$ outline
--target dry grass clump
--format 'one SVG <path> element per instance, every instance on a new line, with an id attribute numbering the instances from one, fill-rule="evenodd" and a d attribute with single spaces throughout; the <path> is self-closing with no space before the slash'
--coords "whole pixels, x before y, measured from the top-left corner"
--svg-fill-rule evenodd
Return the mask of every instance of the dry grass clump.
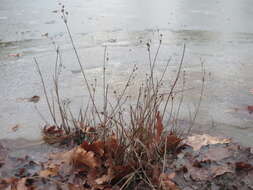
<path id="1" fill-rule="evenodd" d="M 173 155 L 181 144 L 184 134 L 179 130 L 169 126 L 164 126 L 163 121 L 168 103 L 172 98 L 174 89 L 179 78 L 181 68 L 183 61 L 183 56 L 182 58 L 177 76 L 174 81 L 169 93 L 165 96 L 160 91 L 163 79 L 155 80 L 153 76 L 153 72 L 155 67 L 155 62 L 151 62 L 151 67 L 150 76 L 147 77 L 144 84 L 139 87 L 136 102 L 129 105 L 126 102 L 129 97 L 126 95 L 126 91 L 132 78 L 131 74 L 122 92 L 115 101 L 115 106 L 109 105 L 108 94 L 108 84 L 104 89 L 104 100 L 103 111 L 99 112 L 95 104 L 89 105 L 85 108 L 85 112 L 81 111 L 76 119 L 71 112 L 60 100 L 57 85 L 55 85 L 57 103 L 60 117 L 61 124 L 57 126 L 56 111 L 52 112 L 54 125 L 44 127 L 43 132 L 44 141 L 50 144 L 61 143 L 59 144 L 77 145 L 70 153 L 71 162 L 73 169 L 84 182 L 83 186 L 96 189 L 116 188 L 123 189 L 132 189 L 140 186 L 144 186 L 148 189 L 177 189 L 176 184 L 171 181 L 169 175 L 164 172 L 167 164 L 167 159 Z M 86 110 L 91 110 L 90 119 Z M 54 110 L 51 104 L 48 104 L 51 111 Z M 95 94 L 91 94 L 90 98 L 94 98 Z M 137 72 L 134 68 L 132 73 Z M 151 53 L 149 47 L 147 52 Z M 42 82 L 43 78 L 41 74 Z"/>
<path id="2" fill-rule="evenodd" d="M 110 85 L 106 84 L 105 66 L 106 60 L 106 47 L 105 49 L 103 69 L 103 109 L 99 110 L 95 97 L 96 91 L 88 81 L 70 32 L 67 20 L 67 15 L 63 7 L 61 12 L 64 23 L 65 24 L 86 86 L 88 90 L 90 100 L 85 109 L 81 109 L 77 118 L 73 115 L 70 109 L 61 99 L 58 86 L 61 61 L 58 48 L 56 48 L 57 57 L 55 67 L 55 71 L 53 77 L 55 93 L 55 97 L 50 100 L 38 62 L 35 60 L 40 76 L 48 106 L 54 124 L 46 126 L 42 131 L 45 142 L 52 144 L 58 143 L 72 145 L 77 145 L 71 152 L 71 162 L 75 171 L 85 182 L 81 185 L 94 189 L 103 189 L 115 187 L 122 189 L 144 186 L 150 189 L 177 189 L 176 185 L 170 180 L 170 176 L 165 173 L 167 158 L 171 156 L 176 151 L 184 137 L 184 132 L 179 129 L 172 126 L 164 126 L 163 119 L 172 115 L 166 116 L 166 112 L 170 101 L 173 101 L 174 91 L 180 77 L 185 51 L 185 46 L 176 76 L 172 83 L 168 93 L 165 94 L 160 91 L 163 84 L 163 78 L 168 67 L 169 60 L 161 77 L 157 80 L 154 76 L 154 72 L 157 62 L 157 58 L 162 41 L 160 40 L 158 48 L 153 59 L 151 57 L 151 48 L 149 42 L 147 45 L 150 72 L 143 83 L 138 87 L 138 95 L 134 103 L 127 104 L 129 97 L 126 92 L 138 67 L 134 67 L 122 91 L 112 103 L 109 96 Z"/>

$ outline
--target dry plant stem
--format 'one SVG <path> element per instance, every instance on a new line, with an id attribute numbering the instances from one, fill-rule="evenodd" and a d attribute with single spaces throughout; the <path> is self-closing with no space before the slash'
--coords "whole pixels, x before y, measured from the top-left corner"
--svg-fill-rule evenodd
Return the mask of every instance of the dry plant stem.
<path id="1" fill-rule="evenodd" d="M 120 187 L 120 190 L 122 190 L 129 185 L 129 184 L 132 179 L 132 177 L 133 179 L 136 174 L 136 170 L 135 172 L 131 173 L 123 178 L 122 180 L 126 178 L 127 178 L 127 179 L 124 184 Z M 121 182 L 120 180 L 119 182 Z"/>
<path id="2" fill-rule="evenodd" d="M 58 73 L 58 65 L 59 53 L 59 49 L 57 46 L 56 53 L 57 53 L 56 56 L 55 67 L 55 71 L 54 76 L 57 77 L 58 76 L 57 71 Z M 58 78 L 55 79 L 58 80 Z"/>
<path id="3" fill-rule="evenodd" d="M 106 115 L 107 105 L 107 93 L 108 85 L 106 88 L 106 78 L 105 73 L 106 75 L 105 71 L 106 73 L 106 65 L 105 67 L 106 60 L 106 56 L 107 48 L 105 45 L 104 52 L 103 69 L 103 90 L 104 104 L 103 108 L 104 120 L 104 125 L 106 122 L 106 117 L 107 113 Z"/>
<path id="4" fill-rule="evenodd" d="M 53 77 L 56 96 L 58 107 L 60 114 L 61 118 L 62 122 L 61 120 L 61 125 L 66 133 L 68 134 L 70 131 L 68 130 L 65 118 L 66 118 L 64 113 L 63 106 L 62 107 L 59 93 L 58 80 L 58 75 L 57 75 Z"/>
<path id="5" fill-rule="evenodd" d="M 157 48 L 153 61 L 150 59 L 152 59 L 151 56 L 151 50 L 149 42 L 147 45 L 148 49 L 149 62 L 150 68 L 150 79 L 151 85 L 153 89 L 153 91 L 155 90 L 154 79 L 154 72 L 155 66 L 157 59 L 160 49 L 162 41 L 161 39 L 160 39 L 158 48 Z"/>
<path id="6" fill-rule="evenodd" d="M 161 84 L 162 86 L 162 82 L 167 71 L 169 63 L 171 62 L 171 56 L 167 61 L 165 68 L 160 79 L 158 83 L 160 88 Z"/>
<path id="7" fill-rule="evenodd" d="M 51 107 L 52 105 L 52 110 L 54 117 L 55 118 L 56 118 L 56 114 L 55 103 L 53 92 L 54 91 L 51 91 L 51 95 L 52 99 L 51 97 L 52 102 Z"/>
<path id="8" fill-rule="evenodd" d="M 142 172 L 144 175 L 146 179 L 142 178 L 146 184 L 150 186 L 152 190 L 156 190 L 156 189 L 153 185 L 151 181 L 143 168 L 142 167 Z"/>
<path id="9" fill-rule="evenodd" d="M 164 151 L 163 160 L 163 164 L 162 173 L 164 173 L 165 172 L 166 162 L 167 148 L 167 138 L 165 138 L 165 142 Z"/>
<path id="10" fill-rule="evenodd" d="M 39 110 L 35 104 L 34 107 L 37 112 L 41 118 L 46 124 L 47 125 L 49 125 L 48 121 L 47 121 L 43 115 Z"/>
<path id="11" fill-rule="evenodd" d="M 59 88 L 59 78 L 60 72 L 58 64 L 59 50 L 57 47 L 57 58 L 55 64 L 55 72 L 53 78 L 55 90 L 56 98 L 61 118 L 61 125 L 66 133 L 68 134 L 70 133 L 70 129 L 68 124 L 67 115 L 66 110 L 65 112 L 65 107 L 66 106 L 62 105 L 60 97 Z M 60 64 L 61 66 L 61 63 Z"/>
<path id="12" fill-rule="evenodd" d="M 185 79 L 185 71 L 183 74 L 182 91 L 179 103 L 175 117 L 176 123 L 173 127 L 172 130 L 174 133 L 180 135 L 180 128 L 178 126 L 178 122 L 177 122 L 179 118 L 179 115 L 182 104 L 184 99 L 184 95 L 185 83 L 186 82 Z"/>
<path id="13" fill-rule="evenodd" d="M 73 126 L 74 126 L 76 130 L 80 130 L 79 129 L 77 125 L 77 122 L 71 110 L 72 109 L 69 109 L 70 117 L 71 115 L 71 120 L 73 124 Z"/>
<path id="14" fill-rule="evenodd" d="M 173 84 L 172 85 L 170 92 L 166 100 L 166 101 L 162 115 L 162 119 L 164 118 L 164 114 L 165 114 L 168 103 L 173 93 L 173 91 L 176 86 L 178 79 L 179 79 L 182 67 L 185 53 L 185 49 L 186 47 L 184 43 L 183 50 L 183 51 L 180 63 L 177 74 L 176 79 L 175 79 Z"/>
<path id="15" fill-rule="evenodd" d="M 147 43 L 148 51 L 149 64 L 150 68 L 150 74 L 152 71 L 152 67 L 151 54 L 151 48 L 149 43 Z M 150 78 L 151 78 L 151 77 L 150 76 Z"/>
<path id="16" fill-rule="evenodd" d="M 188 130 L 187 134 L 188 136 L 193 127 L 196 121 L 198 113 L 199 113 L 200 107 L 204 93 L 205 81 L 205 74 L 206 74 L 203 61 L 201 63 L 202 76 L 202 80 L 201 91 L 197 107 L 192 120 L 191 123 L 191 124 Z"/>
<path id="17" fill-rule="evenodd" d="M 95 103 L 95 101 L 92 95 L 92 89 L 91 89 L 88 81 L 86 76 L 84 72 L 84 69 L 81 62 L 80 58 L 73 40 L 72 35 L 70 31 L 69 27 L 67 23 L 67 21 L 65 17 L 65 15 L 63 15 L 64 17 L 64 21 L 69 37 L 73 48 L 79 65 L 81 69 L 82 74 L 87 88 L 89 93 L 90 98 L 92 102 L 94 108 L 97 116 L 98 116 L 99 121 L 102 123 L 102 120 L 98 111 L 97 107 Z"/>
<path id="18" fill-rule="evenodd" d="M 117 113 L 118 108 L 122 105 L 127 101 L 128 97 L 126 97 L 126 98 L 123 102 L 123 103 L 121 102 L 123 97 L 124 97 L 125 94 L 127 89 L 128 89 L 130 83 L 136 70 L 135 66 L 134 68 L 129 76 L 124 88 L 122 92 L 117 100 L 117 104 L 116 104 L 111 112 L 111 113 L 108 117 L 108 118 L 112 118 L 115 114 L 116 113 Z M 106 126 L 106 123 L 105 124 Z"/>
<path id="19" fill-rule="evenodd" d="M 67 114 L 65 110 L 64 105 L 63 106 L 60 99 L 59 88 L 59 73 L 60 75 L 58 64 L 59 50 L 57 47 L 57 57 L 55 65 L 55 72 L 53 77 L 54 85 L 56 96 L 58 107 L 60 113 L 61 119 L 61 125 L 66 133 L 69 134 L 70 132 L 70 130 L 67 119 Z"/>
<path id="20" fill-rule="evenodd" d="M 159 53 L 162 41 L 161 40 L 160 38 L 158 49 L 157 47 L 157 50 L 155 56 L 153 60 L 153 62 L 151 68 L 151 78 L 153 89 L 154 91 L 154 73 L 155 65 L 157 61 L 157 57 Z"/>
<path id="21" fill-rule="evenodd" d="M 46 98 L 46 100 L 50 114 L 53 120 L 55 125 L 57 126 L 57 122 L 52 110 L 50 103 L 49 104 L 49 99 L 47 93 L 46 87 L 44 81 L 43 76 L 40 69 L 39 65 L 35 57 L 34 60 L 36 64 L 37 70 L 40 76 L 40 77 L 43 87 L 44 94 Z"/>
<path id="22" fill-rule="evenodd" d="M 95 111 L 97 111 L 95 106 L 92 104 L 91 111 L 92 116 L 93 126 L 96 126 L 96 121 L 97 123 L 96 118 L 97 112 Z M 97 80 L 95 77 L 94 83 L 94 87 L 92 87 L 92 93 L 91 96 L 92 94 L 92 99 L 95 100 L 95 97 L 97 85 Z M 93 86 L 93 84 L 90 85 Z M 102 121 L 99 122 L 102 123 Z"/>

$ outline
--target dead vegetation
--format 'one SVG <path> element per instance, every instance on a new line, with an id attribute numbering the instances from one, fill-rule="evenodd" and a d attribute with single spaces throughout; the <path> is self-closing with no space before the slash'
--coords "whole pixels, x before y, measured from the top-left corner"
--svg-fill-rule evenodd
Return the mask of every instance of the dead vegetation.
<path id="1" fill-rule="evenodd" d="M 136 151 L 136 157 L 127 152 L 118 144 L 116 137 L 107 138 L 106 142 L 98 141 L 88 144 L 85 140 L 82 144 L 71 149 L 50 154 L 48 160 L 43 162 L 34 160 L 29 156 L 21 157 L 15 157 L 11 156 L 10 151 L 4 147 L 4 144 L 0 146 L 0 190 L 40 190 L 44 189 L 71 190 L 85 190 L 92 189 L 96 190 L 127 189 L 164 189 L 168 190 L 193 189 L 207 190 L 212 189 L 224 189 L 228 190 L 233 189 L 237 190 L 242 189 L 249 190 L 253 188 L 252 178 L 253 176 L 253 155 L 252 148 L 246 148 L 230 142 L 228 139 L 220 139 L 206 135 L 196 135 L 188 138 L 181 144 L 173 154 L 167 154 L 167 159 L 165 163 L 160 157 L 155 158 L 149 155 L 149 159 L 145 158 L 147 155 L 139 155 Z M 198 142 L 202 143 L 201 147 Z M 190 145 L 184 143 L 189 143 Z"/>
<path id="2" fill-rule="evenodd" d="M 104 90 L 103 97 L 104 103 L 102 112 L 99 110 L 95 102 L 95 94 L 96 90 L 89 90 L 91 103 L 85 109 L 86 111 L 81 110 L 79 115 L 76 119 L 68 108 L 62 101 L 59 95 L 58 81 L 58 75 L 54 76 L 56 103 L 50 103 L 46 88 L 43 81 L 43 77 L 36 59 L 35 60 L 41 79 L 51 115 L 55 125 L 44 126 L 43 133 L 44 141 L 50 144 L 67 144 L 75 148 L 65 154 L 61 155 L 64 159 L 63 163 L 71 165 L 71 170 L 67 174 L 75 173 L 81 181 L 76 188 L 81 189 L 130 189 L 142 187 L 148 189 L 178 189 L 176 185 L 164 171 L 167 165 L 167 160 L 174 155 L 180 146 L 185 134 L 180 129 L 173 126 L 164 126 L 163 122 L 169 101 L 173 100 L 174 90 L 179 79 L 184 57 L 185 47 L 184 47 L 178 73 L 167 95 L 162 95 L 161 89 L 163 78 L 157 80 L 153 77 L 158 51 L 153 61 L 150 60 L 150 74 L 140 86 L 138 90 L 138 97 L 135 103 L 130 104 L 126 104 L 129 97 L 126 95 L 126 91 L 129 87 L 133 76 L 137 70 L 136 66 L 132 71 L 126 84 L 122 92 L 118 95 L 114 105 L 109 100 L 108 96 L 109 87 L 106 83 L 104 74 L 103 78 Z M 61 171 L 61 166 L 55 165 L 52 169 L 51 165 L 39 173 L 44 177 L 58 176 Z M 85 83 L 89 89 L 90 85 L 85 78 L 85 73 L 81 66 Z M 60 119 L 57 120 L 56 106 L 57 106 Z M 150 56 L 150 46 L 147 44 L 149 56 Z M 55 73 L 58 73 L 57 68 Z M 87 112 L 91 113 L 89 116 Z"/>
<path id="3" fill-rule="evenodd" d="M 67 189 L 157 189 L 167 189 L 176 190 L 180 188 L 171 180 L 175 177 L 175 173 L 168 173 L 165 171 L 169 163 L 177 154 L 183 146 L 182 142 L 184 138 L 189 132 L 193 125 L 186 131 L 177 126 L 171 125 L 174 123 L 169 120 L 174 120 L 180 111 L 181 101 L 176 111 L 176 115 L 173 115 L 174 110 L 173 105 L 168 112 L 169 103 L 174 101 L 175 90 L 181 75 L 185 51 L 185 45 L 183 51 L 175 78 L 171 83 L 167 92 L 161 91 L 161 87 L 168 84 L 164 81 L 170 58 L 160 78 L 155 77 L 154 72 L 157 65 L 157 59 L 162 42 L 162 36 L 161 34 L 158 47 L 152 59 L 151 43 L 147 42 L 147 48 L 149 59 L 149 73 L 137 89 L 138 95 L 135 102 L 128 103 L 129 97 L 126 93 L 138 69 L 136 65 L 129 76 L 122 91 L 118 92 L 110 92 L 110 87 L 107 83 L 105 74 L 107 57 L 105 48 L 103 70 L 103 106 L 97 105 L 96 100 L 96 85 L 89 84 L 84 67 L 80 59 L 76 48 L 68 25 L 67 18 L 68 14 L 62 5 L 61 10 L 62 18 L 67 30 L 78 63 L 80 67 L 83 80 L 89 95 L 89 101 L 84 109 L 80 109 L 78 117 L 74 116 L 68 104 L 61 99 L 59 85 L 59 78 L 62 65 L 59 48 L 56 46 L 56 57 L 55 68 L 53 76 L 54 92 L 54 96 L 50 98 L 45 84 L 42 72 L 36 59 L 34 59 L 43 87 L 46 100 L 53 124 L 45 126 L 42 131 L 44 141 L 50 144 L 64 144 L 73 148 L 69 151 L 59 154 L 58 157 L 51 158 L 48 163 L 44 163 L 40 172 L 30 178 L 14 179 L 8 179 L 7 184 L 14 184 L 11 189 L 34 189 L 33 186 L 37 178 L 43 178 L 46 185 L 49 182 L 64 189 L 63 186 Z M 200 103 L 195 111 L 197 112 L 193 114 L 192 125 L 195 121 Z M 115 94 L 116 99 L 112 101 L 110 94 Z M 164 126 L 164 118 L 168 119 L 168 125 Z M 204 85 L 204 70 L 202 66 L 203 77 L 202 81 Z M 204 90 L 202 85 L 200 101 Z"/>

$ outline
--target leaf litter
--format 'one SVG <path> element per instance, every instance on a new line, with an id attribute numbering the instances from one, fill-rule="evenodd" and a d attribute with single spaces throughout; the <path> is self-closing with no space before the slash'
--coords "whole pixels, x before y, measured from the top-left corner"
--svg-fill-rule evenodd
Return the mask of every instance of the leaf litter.
<path id="1" fill-rule="evenodd" d="M 58 189 L 75 190 L 96 189 L 100 190 L 121 189 L 152 189 L 152 187 L 142 180 L 140 173 L 136 174 L 138 168 L 146 169 L 146 174 L 155 189 L 177 190 L 184 189 L 251 189 L 253 186 L 252 178 L 253 174 L 253 155 L 250 148 L 246 148 L 224 139 L 217 139 L 208 135 L 193 135 L 176 148 L 176 151 L 167 158 L 169 163 L 162 171 L 159 162 L 147 162 L 144 157 L 140 160 L 130 160 L 123 162 L 126 149 L 120 144 L 116 136 L 108 137 L 106 141 L 97 140 L 92 143 L 85 141 L 80 145 L 72 148 L 68 150 L 49 154 L 47 161 L 42 162 L 33 160 L 28 156 L 21 158 L 15 158 L 8 155 L 8 150 L 0 145 L 0 189 L 7 190 Z M 158 137 L 161 138 L 161 134 L 162 126 L 158 120 L 157 129 L 155 137 L 152 144 L 157 142 Z M 208 137 L 210 141 L 205 142 L 201 147 L 194 146 L 199 139 Z M 124 185 L 129 180 L 135 178 L 135 182 L 129 185 Z"/>

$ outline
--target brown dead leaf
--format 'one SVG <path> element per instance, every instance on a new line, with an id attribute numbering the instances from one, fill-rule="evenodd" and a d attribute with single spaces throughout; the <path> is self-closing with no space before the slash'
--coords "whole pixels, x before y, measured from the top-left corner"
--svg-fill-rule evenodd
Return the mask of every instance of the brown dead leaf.
<path id="1" fill-rule="evenodd" d="M 59 167 L 59 165 L 55 165 L 51 164 L 51 166 L 44 170 L 40 171 L 39 176 L 41 177 L 45 177 L 45 178 L 54 176 L 58 175 Z"/>
<path id="2" fill-rule="evenodd" d="M 251 164 L 243 162 L 236 162 L 235 165 L 236 171 L 248 171 L 253 170 L 253 166 Z"/>
<path id="3" fill-rule="evenodd" d="M 231 169 L 227 166 L 216 166 L 211 168 L 212 177 L 214 178 L 218 176 L 220 176 L 226 173 L 233 173 L 233 170 Z"/>
<path id="4" fill-rule="evenodd" d="M 19 53 L 15 53 L 17 54 L 10 54 L 7 56 L 14 57 L 20 57 L 22 55 Z"/>
<path id="5" fill-rule="evenodd" d="M 253 106 L 251 105 L 249 106 L 247 106 L 247 109 L 250 115 L 251 114 L 253 113 Z"/>
<path id="6" fill-rule="evenodd" d="M 61 136 L 63 133 L 63 129 L 62 129 L 59 127 L 54 125 L 52 126 L 45 126 L 43 129 L 43 133 L 46 135 L 56 135 L 57 137 L 57 135 Z"/>
<path id="7" fill-rule="evenodd" d="M 100 164 L 99 160 L 95 157 L 95 153 L 91 151 L 87 151 L 82 148 L 80 147 L 82 146 L 78 146 L 74 151 L 72 157 L 72 159 L 73 163 L 78 165 L 81 164 L 88 166 L 90 168 L 95 168 L 100 166 Z"/>
<path id="8" fill-rule="evenodd" d="M 50 160 L 53 160 L 58 163 L 71 163 L 73 154 L 75 150 L 76 149 L 71 149 L 71 150 L 63 152 L 59 152 L 50 154 L 49 157 Z"/>
<path id="9" fill-rule="evenodd" d="M 36 96 L 32 96 L 32 97 L 27 99 L 28 102 L 32 102 L 35 103 L 39 102 L 40 98 L 39 96 L 35 95 Z"/>
<path id="10" fill-rule="evenodd" d="M 20 125 L 16 124 L 18 125 L 16 125 L 11 128 L 13 132 L 16 132 L 20 127 Z"/>
<path id="11" fill-rule="evenodd" d="M 104 152 L 104 142 L 100 141 L 95 141 L 94 143 L 90 144 L 86 141 L 84 141 L 81 145 L 82 148 L 87 151 L 91 151 L 99 155 L 99 156 L 103 156 Z"/>
<path id="12" fill-rule="evenodd" d="M 167 150 L 171 151 L 169 150 L 173 150 L 178 147 L 178 146 L 182 140 L 183 139 L 179 138 L 175 135 L 173 134 L 171 134 L 167 136 L 167 146 L 166 144 Z"/>
<path id="13" fill-rule="evenodd" d="M 200 149 L 203 146 L 210 144 L 225 144 L 231 142 L 230 139 L 214 137 L 207 134 L 202 134 L 204 135 L 194 135 L 187 138 L 184 142 L 186 144 L 192 147 L 195 151 Z"/>
<path id="14" fill-rule="evenodd" d="M 175 173 L 168 174 L 162 173 L 160 176 L 161 183 L 162 187 L 163 190 L 180 190 L 179 187 L 171 180 L 175 177 Z"/>

